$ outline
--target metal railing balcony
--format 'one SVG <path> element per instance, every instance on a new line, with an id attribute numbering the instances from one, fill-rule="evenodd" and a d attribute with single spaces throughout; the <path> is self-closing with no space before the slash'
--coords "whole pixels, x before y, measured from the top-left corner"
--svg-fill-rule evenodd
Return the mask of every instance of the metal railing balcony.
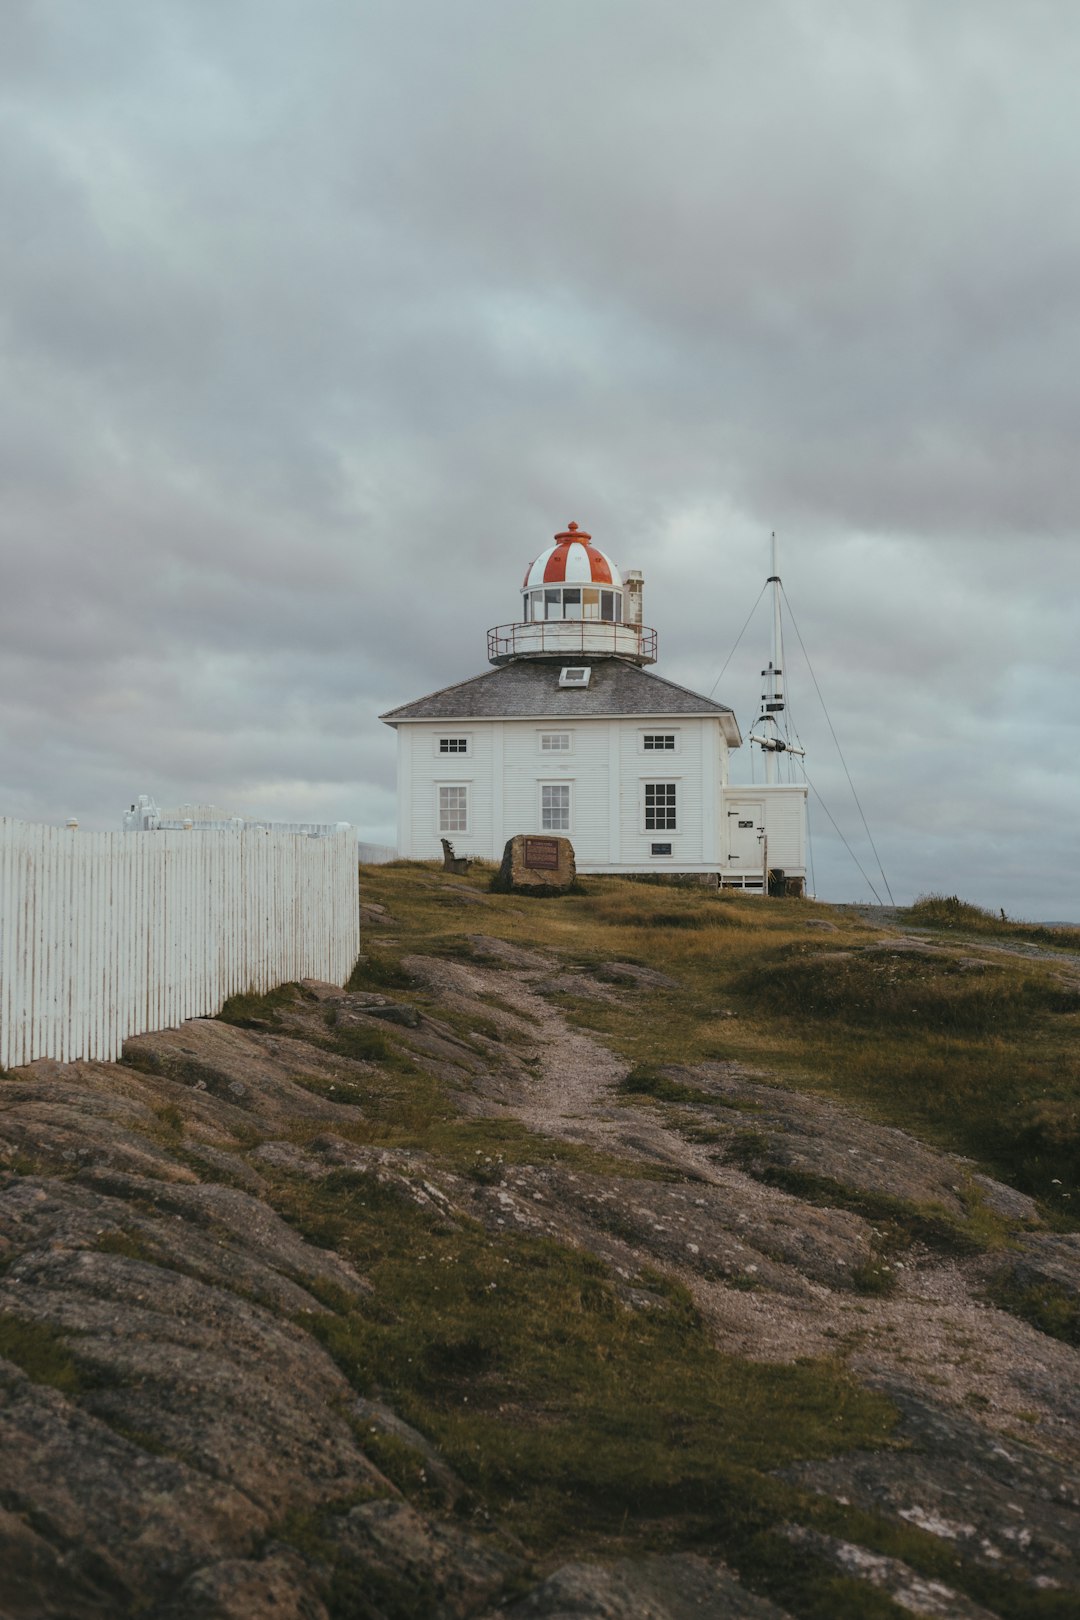
<path id="1" fill-rule="evenodd" d="M 620 656 L 642 663 L 654 663 L 657 657 L 657 632 L 651 627 L 589 619 L 573 620 L 560 619 L 534 622 L 525 621 L 493 627 L 488 632 L 488 659 L 494 663 L 506 662 L 516 657 L 559 657 Z"/>

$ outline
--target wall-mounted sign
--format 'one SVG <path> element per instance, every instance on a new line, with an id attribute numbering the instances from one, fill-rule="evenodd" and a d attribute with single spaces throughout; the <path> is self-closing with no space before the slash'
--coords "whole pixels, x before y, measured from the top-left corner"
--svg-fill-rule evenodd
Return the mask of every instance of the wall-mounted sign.
<path id="1" fill-rule="evenodd" d="M 532 837 L 525 837 L 524 863 L 527 868 L 535 870 L 557 870 L 559 863 L 559 842 L 555 839 Z"/>

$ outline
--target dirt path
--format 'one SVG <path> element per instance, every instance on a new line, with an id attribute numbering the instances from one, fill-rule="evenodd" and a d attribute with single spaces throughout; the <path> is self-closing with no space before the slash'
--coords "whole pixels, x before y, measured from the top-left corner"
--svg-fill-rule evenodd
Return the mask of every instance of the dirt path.
<path id="1" fill-rule="evenodd" d="M 569 1025 L 561 1009 L 547 997 L 552 983 L 599 999 L 621 1001 L 623 994 L 566 973 L 552 959 L 495 941 L 482 942 L 503 960 L 499 968 L 415 958 L 439 993 L 464 1006 L 493 995 L 520 1014 L 535 1045 L 535 1061 L 523 1067 L 516 1093 L 502 1095 L 496 1111 L 509 1114 L 540 1134 L 677 1169 L 700 1185 L 690 1210 L 672 1212 L 673 1195 L 652 1184 L 653 1230 L 665 1238 L 631 1240 L 627 1252 L 639 1266 L 660 1263 L 680 1276 L 714 1326 L 721 1349 L 754 1359 L 788 1361 L 808 1356 L 841 1356 L 862 1377 L 900 1378 L 1013 1438 L 1025 1438 L 1062 1457 L 1080 1452 L 1079 1354 L 982 1299 L 988 1267 L 985 1257 L 959 1261 L 921 1250 L 899 1262 L 891 1295 L 869 1297 L 822 1280 L 790 1263 L 792 1231 L 804 1224 L 812 1240 L 855 1237 L 870 1253 L 871 1226 L 848 1212 L 822 1210 L 717 1159 L 715 1149 L 689 1141 L 656 1107 L 630 1105 L 615 1090 L 628 1067 L 594 1035 Z M 695 1247 L 695 1221 L 737 1233 L 755 1286 L 734 1287 L 671 1253 L 670 1235 L 682 1232 L 685 1256 Z"/>

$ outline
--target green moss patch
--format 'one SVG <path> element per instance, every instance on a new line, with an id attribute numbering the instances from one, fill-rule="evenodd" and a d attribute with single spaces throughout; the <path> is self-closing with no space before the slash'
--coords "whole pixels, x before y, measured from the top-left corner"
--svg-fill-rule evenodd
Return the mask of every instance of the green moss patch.
<path id="1" fill-rule="evenodd" d="M 1003 912 L 996 913 L 961 899 L 956 895 L 948 896 L 932 893 L 920 897 L 903 913 L 904 919 L 922 927 L 1044 945 L 1070 950 L 1080 949 L 1080 928 L 1065 926 L 1050 927 L 1007 918 Z"/>
<path id="2" fill-rule="evenodd" d="M 281 1028 L 281 1013 L 284 1008 L 294 1005 L 297 999 L 307 994 L 299 983 L 286 983 L 264 994 L 251 991 L 235 995 L 227 999 L 218 1015 L 220 1020 L 238 1027 L 260 1030 Z"/>
<path id="3" fill-rule="evenodd" d="M 784 1366 L 751 1363 L 718 1354 L 687 1293 L 668 1280 L 653 1310 L 633 1310 L 622 1303 L 603 1266 L 579 1252 L 531 1236 L 494 1237 L 470 1221 L 447 1226 L 365 1175 L 341 1174 L 281 1191 L 280 1205 L 312 1240 L 332 1245 L 361 1268 L 374 1287 L 370 1300 L 317 1320 L 313 1328 L 360 1392 L 381 1396 L 434 1443 L 467 1484 L 516 1533 L 542 1548 L 617 1545 L 631 1520 L 636 1545 L 687 1546 L 716 1534 L 718 1521 L 759 1491 L 759 1507 L 769 1495 L 768 1471 L 792 1460 L 888 1442 L 894 1415 L 886 1400 L 859 1389 L 838 1366 L 821 1362 Z"/>
<path id="4" fill-rule="evenodd" d="M 911 1029 L 944 1033 L 985 1035 L 1026 1025 L 1042 1013 L 1080 1011 L 1080 997 L 1045 977 L 1020 975 L 1002 968 L 969 973 L 954 956 L 882 949 L 825 952 L 802 945 L 791 947 L 776 976 L 765 979 L 757 972 L 746 975 L 737 988 L 751 1002 L 766 1002 L 774 1014 L 804 1021 L 841 1021 L 859 1026 Z"/>
<path id="5" fill-rule="evenodd" d="M 93 1245 L 96 1252 L 114 1255 L 146 1263 L 158 1265 L 162 1263 L 159 1253 L 139 1231 L 117 1230 L 103 1233 L 97 1237 Z"/>
<path id="6" fill-rule="evenodd" d="M 32 1382 L 50 1386 L 68 1395 L 76 1394 L 83 1388 L 81 1377 L 63 1334 L 50 1325 L 0 1312 L 0 1355 L 17 1365 Z"/>
<path id="7" fill-rule="evenodd" d="M 651 1065 L 638 1065 L 619 1084 L 617 1089 L 623 1096 L 650 1098 L 660 1102 L 714 1104 L 717 1100 L 713 1094 L 702 1089 L 672 1079 Z"/>
<path id="8" fill-rule="evenodd" d="M 415 979 L 401 964 L 400 960 L 394 956 L 369 951 L 361 954 L 346 985 L 348 991 L 380 991 L 384 989 L 409 989 L 415 986 Z"/>
<path id="9" fill-rule="evenodd" d="M 762 1138 L 757 1132 L 740 1132 L 732 1140 L 728 1154 L 758 1179 L 789 1192 L 803 1200 L 820 1206 L 846 1209 L 878 1224 L 890 1224 L 903 1231 L 908 1241 L 920 1241 L 929 1247 L 948 1254 L 967 1255 L 979 1252 L 984 1245 L 970 1236 L 960 1224 L 939 1208 L 925 1208 L 888 1195 L 855 1188 L 825 1176 L 759 1161 Z"/>
<path id="10" fill-rule="evenodd" d="M 1080 1346 L 1080 1298 L 1048 1280 L 1031 1283 L 1023 1283 L 1006 1270 L 992 1280 L 986 1290 L 987 1298 L 1003 1309 L 1019 1317 L 1042 1332 L 1072 1346 Z"/>
<path id="11" fill-rule="evenodd" d="M 361 1025 L 329 1025 L 331 1032 L 323 1044 L 336 1054 L 356 1061 L 385 1063 L 397 1057 L 396 1049 L 382 1029 Z"/>

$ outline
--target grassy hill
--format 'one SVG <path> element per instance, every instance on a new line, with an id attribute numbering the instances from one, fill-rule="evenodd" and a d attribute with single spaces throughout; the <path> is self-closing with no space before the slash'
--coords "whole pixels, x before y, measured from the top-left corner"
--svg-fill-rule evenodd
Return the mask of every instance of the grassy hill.
<path id="1" fill-rule="evenodd" d="M 594 975 L 606 959 L 663 969 L 678 985 L 639 993 L 607 1010 L 569 994 L 560 999 L 570 1018 L 585 1022 L 635 1066 L 720 1057 L 763 1066 L 799 1087 L 843 1099 L 867 1114 L 973 1158 L 985 1168 L 1039 1199 L 1046 1219 L 1075 1230 L 1080 1210 L 1080 1123 L 1080 930 L 1055 930 L 1003 920 L 954 898 L 930 897 L 880 923 L 853 909 L 606 878 L 588 880 L 586 892 L 544 905 L 493 897 L 483 913 L 484 930 L 512 943 L 553 950 L 566 962 Z M 392 940 L 367 948 L 355 983 L 404 982 L 397 965 L 406 950 L 477 953 L 461 940 L 461 910 L 447 890 L 431 888 L 428 868 L 402 863 L 365 872 L 364 897 L 390 906 L 401 923 Z"/>

